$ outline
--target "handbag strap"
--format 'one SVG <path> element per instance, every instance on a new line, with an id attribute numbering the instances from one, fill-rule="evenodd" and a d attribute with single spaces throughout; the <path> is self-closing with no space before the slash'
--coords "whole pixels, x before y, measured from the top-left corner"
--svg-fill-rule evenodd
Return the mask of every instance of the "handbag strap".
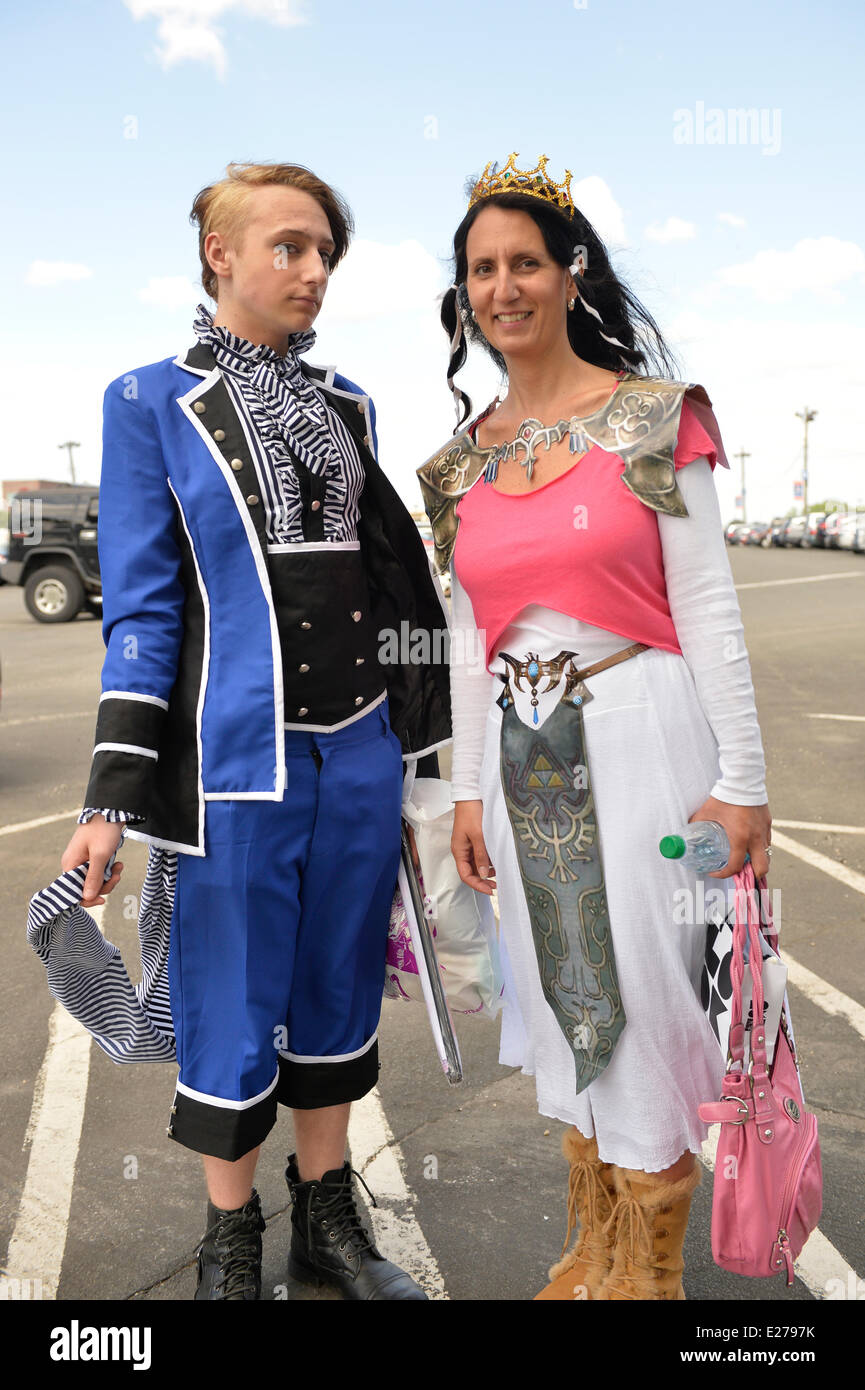
<path id="1" fill-rule="evenodd" d="M 735 919 L 731 968 L 732 997 L 729 1051 L 733 1061 L 744 1062 L 744 1032 L 742 1000 L 742 988 L 745 967 L 744 946 L 747 937 L 749 944 L 749 964 L 752 980 L 752 1024 L 750 1045 L 751 1055 L 750 1071 L 765 1076 L 767 1066 L 764 1027 L 764 996 L 762 980 L 762 943 L 760 937 L 761 916 L 758 904 L 756 883 L 752 866 L 749 861 L 734 877 Z M 761 898 L 767 899 L 764 875 L 761 881 Z"/>

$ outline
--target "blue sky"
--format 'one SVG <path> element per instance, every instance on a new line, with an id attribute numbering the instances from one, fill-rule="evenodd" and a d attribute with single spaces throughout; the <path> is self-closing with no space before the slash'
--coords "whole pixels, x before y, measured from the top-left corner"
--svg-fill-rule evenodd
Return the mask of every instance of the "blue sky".
<path id="1" fill-rule="evenodd" d="M 464 179 L 515 149 L 528 166 L 545 152 L 554 176 L 570 167 L 576 200 L 600 228 L 618 269 L 655 315 L 679 355 L 683 377 L 708 387 L 729 452 L 748 449 L 748 516 L 765 517 L 788 510 L 801 461 L 801 408 L 819 411 L 810 434 L 810 495 L 865 503 L 859 412 L 865 272 L 862 164 L 863 7 L 851 0 L 818 6 L 793 0 L 728 0 L 728 4 L 586 0 L 350 4 L 335 0 L 98 0 L 80 5 L 38 2 L 0 19 L 6 217 L 3 225 L 2 357 L 7 449 L 2 476 L 69 476 L 59 442 L 76 439 L 78 477 L 98 479 L 102 392 L 113 376 L 187 347 L 200 289 L 196 235 L 187 218 L 196 191 L 221 176 L 228 160 L 282 160 L 307 164 L 345 193 L 356 215 L 357 242 L 330 285 L 310 360 L 335 363 L 373 395 L 379 412 L 382 461 L 409 502 L 416 497 L 413 471 L 451 431 L 454 413 L 444 378 L 446 346 L 434 298 L 447 285 L 450 238 L 465 209 Z M 498 377 L 482 358 L 463 374 L 479 408 L 495 393 Z M 724 516 L 733 516 L 739 464 L 715 472 Z M 743 141 L 734 110 L 757 113 Z"/>

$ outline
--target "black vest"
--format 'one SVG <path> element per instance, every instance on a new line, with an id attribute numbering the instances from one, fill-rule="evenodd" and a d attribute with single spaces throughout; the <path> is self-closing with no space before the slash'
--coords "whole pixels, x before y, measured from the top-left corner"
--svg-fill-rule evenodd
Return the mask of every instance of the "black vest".
<path id="1" fill-rule="evenodd" d="M 386 689 L 387 674 L 378 661 L 379 644 L 360 547 L 348 550 L 337 544 L 321 543 L 321 549 L 284 548 L 268 547 L 268 566 L 282 653 L 285 723 L 332 726 L 356 715 Z"/>

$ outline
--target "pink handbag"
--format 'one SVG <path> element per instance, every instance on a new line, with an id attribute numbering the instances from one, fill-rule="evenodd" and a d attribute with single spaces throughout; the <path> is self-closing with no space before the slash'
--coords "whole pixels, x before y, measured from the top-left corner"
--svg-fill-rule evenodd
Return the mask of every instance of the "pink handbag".
<path id="1" fill-rule="evenodd" d="M 794 1262 L 819 1219 L 822 1206 L 822 1171 L 816 1117 L 805 1109 L 797 1062 L 784 1009 L 771 1064 L 767 1066 L 763 1019 L 762 954 L 760 943 L 760 912 L 752 866 L 749 861 L 735 878 L 736 911 L 731 972 L 733 992 L 728 1061 L 720 1101 L 700 1104 L 697 1112 L 706 1123 L 720 1123 L 713 1189 L 712 1248 L 714 1262 L 726 1270 L 747 1276 L 768 1277 L 786 1268 L 788 1287 L 794 1283 Z M 742 1020 L 742 986 L 746 937 L 753 985 L 753 1025 L 750 1031 L 750 1063 L 744 1071 L 745 1026 Z M 768 913 L 766 940 L 775 943 L 765 876 L 760 880 L 761 898 Z"/>

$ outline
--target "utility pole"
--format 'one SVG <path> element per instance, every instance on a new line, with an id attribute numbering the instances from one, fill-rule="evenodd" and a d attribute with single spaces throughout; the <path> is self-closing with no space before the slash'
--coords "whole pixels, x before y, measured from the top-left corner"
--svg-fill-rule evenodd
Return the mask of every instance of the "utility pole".
<path id="1" fill-rule="evenodd" d="M 744 523 L 747 519 L 746 514 L 745 468 L 745 459 L 752 456 L 742 448 L 734 457 L 740 460 L 741 466 L 741 486 L 742 508 L 742 520 Z"/>
<path id="2" fill-rule="evenodd" d="M 69 463 L 72 483 L 76 483 L 74 461 L 72 450 L 77 447 L 80 447 L 80 443 L 73 441 L 67 441 L 57 447 L 61 449 L 66 448 L 69 452 Z"/>
<path id="3" fill-rule="evenodd" d="M 803 470 L 802 474 L 803 484 L 803 515 L 808 516 L 807 496 L 808 492 L 808 425 L 816 416 L 818 412 L 814 410 L 809 410 L 807 405 L 802 412 L 795 412 L 797 418 L 803 419 L 804 425 Z"/>

